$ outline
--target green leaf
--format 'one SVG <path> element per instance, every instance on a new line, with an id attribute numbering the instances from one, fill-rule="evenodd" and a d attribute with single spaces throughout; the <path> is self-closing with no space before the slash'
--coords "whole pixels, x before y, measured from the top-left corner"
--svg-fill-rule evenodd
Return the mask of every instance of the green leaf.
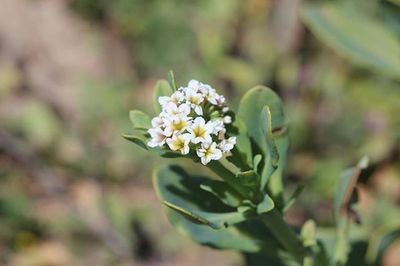
<path id="1" fill-rule="evenodd" d="M 302 186 L 298 186 L 291 196 L 290 196 L 285 205 L 283 209 L 284 213 L 285 212 L 295 203 L 297 199 L 303 191 L 305 187 L 304 185 L 300 185 Z"/>
<path id="2" fill-rule="evenodd" d="M 171 69 L 168 73 L 168 81 L 170 88 L 172 88 L 173 91 L 176 91 L 177 89 L 176 81 L 175 78 L 174 73 Z"/>
<path id="3" fill-rule="evenodd" d="M 253 170 L 248 170 L 250 171 L 241 172 L 237 173 L 236 176 L 239 183 L 243 186 L 245 186 L 250 188 L 253 190 L 257 190 L 259 186 L 259 179 L 255 171 Z"/>
<path id="4" fill-rule="evenodd" d="M 268 180 L 277 168 L 278 166 L 279 156 L 277 148 L 272 133 L 272 118 L 270 110 L 268 106 L 264 106 L 261 113 L 260 120 L 261 129 L 267 144 L 268 154 L 267 160 L 265 162 L 264 168 L 261 177 L 261 187 L 263 191 Z"/>
<path id="5" fill-rule="evenodd" d="M 337 185 L 334 200 L 334 213 L 336 224 L 336 237 L 334 257 L 334 261 L 340 265 L 345 265 L 348 259 L 348 254 L 350 253 L 349 234 L 349 227 L 348 225 L 351 220 L 359 221 L 358 215 L 352 207 L 356 195 L 355 187 L 359 176 L 362 170 L 366 168 L 368 164 L 368 158 L 364 156 L 360 161 L 357 166 L 347 170 L 343 173 Z"/>
<path id="6" fill-rule="evenodd" d="M 257 220 L 248 221 L 217 230 L 212 229 L 211 227 L 202 223 L 195 223 L 183 213 L 180 213 L 173 209 L 167 208 L 167 214 L 169 219 L 175 228 L 181 233 L 190 237 L 198 243 L 220 249 L 232 249 L 247 252 L 259 252 L 263 250 L 268 250 L 268 252 L 275 252 L 278 246 L 276 242 Z M 202 177 L 190 176 L 180 168 L 175 166 L 170 166 L 156 172 L 153 176 L 153 184 L 160 200 L 165 201 L 185 210 L 191 210 L 190 218 L 195 213 L 194 210 L 199 210 L 203 212 L 218 213 L 231 213 L 233 209 L 225 205 L 211 193 L 200 189 L 200 185 L 210 179 Z"/>
<path id="7" fill-rule="evenodd" d="M 257 207 L 257 213 L 260 214 L 266 213 L 272 210 L 274 207 L 275 206 L 273 201 L 266 193 L 263 200 L 263 201 L 258 204 Z"/>
<path id="8" fill-rule="evenodd" d="M 347 216 L 353 213 L 349 213 L 351 206 L 354 202 L 351 201 L 359 175 L 361 174 L 361 170 L 366 168 L 368 164 L 368 157 L 363 157 L 360 161 L 355 167 L 345 170 L 342 175 L 337 185 L 334 200 L 334 213 L 337 220 L 344 214 Z"/>
<path id="9" fill-rule="evenodd" d="M 236 212 L 236 210 L 225 205 L 220 202 L 219 199 L 212 194 L 200 188 L 201 184 L 211 180 L 207 178 L 188 175 L 182 168 L 175 166 L 171 166 L 156 172 L 154 179 L 156 190 L 161 201 L 167 206 L 195 222 L 209 226 L 214 229 L 218 229 L 244 221 L 246 218 L 242 213 Z"/>
<path id="10" fill-rule="evenodd" d="M 253 166 L 254 170 L 258 172 L 259 173 L 260 173 L 259 168 L 258 170 L 259 166 L 260 162 L 261 162 L 263 157 L 262 156 L 261 154 L 258 154 L 254 156 L 253 161 Z"/>
<path id="11" fill-rule="evenodd" d="M 236 117 L 233 123 L 233 125 L 238 131 L 236 135 L 237 141 L 235 147 L 239 152 L 239 154 L 235 154 L 235 156 L 240 156 L 242 157 L 237 160 L 244 160 L 248 165 L 252 165 L 252 161 L 251 160 L 253 156 L 252 157 L 251 144 L 248 135 L 247 129 L 245 124 L 244 123 L 240 118 Z"/>
<path id="12" fill-rule="evenodd" d="M 158 98 L 161 96 L 169 96 L 173 94 L 173 90 L 170 86 L 167 80 L 162 79 L 157 82 L 154 89 L 153 105 L 155 113 L 158 115 L 161 111 L 162 110 L 160 105 L 158 101 Z"/>
<path id="13" fill-rule="evenodd" d="M 265 106 L 268 106 L 270 110 L 272 118 L 271 124 L 272 132 L 277 133 L 281 130 L 285 129 L 287 125 L 287 120 L 283 110 L 282 103 L 278 95 L 273 91 L 271 89 L 264 86 L 256 86 L 248 91 L 243 97 L 240 103 L 237 117 L 244 123 L 248 131 L 248 134 L 250 138 L 257 147 L 264 155 L 268 153 L 267 142 L 262 128 L 260 125 L 262 111 Z M 253 156 L 258 154 L 253 151 Z"/>
<path id="14" fill-rule="evenodd" d="M 241 212 L 217 213 L 212 213 L 196 210 L 192 210 L 181 207 L 167 201 L 162 201 L 164 205 L 170 208 L 179 213 L 193 222 L 196 223 L 210 226 L 211 228 L 216 229 L 226 228 L 231 225 L 242 222 L 246 220 L 246 216 Z"/>
<path id="15" fill-rule="evenodd" d="M 256 86 L 248 91 L 243 97 L 240 103 L 237 117 L 239 117 L 245 124 L 248 130 L 248 134 L 252 143 L 252 155 L 254 156 L 260 153 L 263 157 L 263 167 L 270 166 L 269 160 L 271 160 L 270 150 L 268 146 L 268 142 L 260 124 L 263 107 L 268 106 L 272 117 L 271 126 L 272 131 L 279 156 L 279 160 L 277 168 L 269 179 L 268 184 L 270 195 L 274 200 L 275 204 L 280 208 L 283 206 L 282 179 L 282 174 L 286 158 L 289 141 L 287 131 L 287 118 L 284 112 L 281 100 L 275 92 L 264 86 Z M 267 171 L 264 175 L 268 175 Z"/>
<path id="16" fill-rule="evenodd" d="M 360 66 L 367 67 L 383 74 L 384 75 L 398 79 L 400 78 L 400 65 L 399 61 L 400 55 L 400 43 L 393 32 L 376 20 L 374 18 L 363 16 L 356 12 L 352 12 L 339 5 L 326 4 L 324 5 L 312 5 L 305 7 L 302 13 L 303 21 L 320 40 L 353 63 Z"/>
<path id="17" fill-rule="evenodd" d="M 138 136 L 127 134 L 123 134 L 122 137 L 134 143 L 140 147 L 146 150 L 148 150 L 147 143 L 146 145 L 146 140 L 143 138 Z"/>
<path id="18" fill-rule="evenodd" d="M 386 234 L 382 236 L 376 246 L 370 245 L 368 248 L 367 256 L 370 261 L 374 261 L 376 266 L 377 265 L 383 265 L 383 260 L 385 253 L 391 245 L 392 244 L 396 241 L 400 239 L 400 227 L 398 227 L 389 232 L 386 232 Z"/>
<path id="19" fill-rule="evenodd" d="M 143 112 L 139 110 L 131 110 L 129 114 L 131 122 L 132 122 L 134 130 L 135 129 L 141 130 L 145 130 L 147 131 L 151 126 L 151 120 L 149 116 Z"/>
<path id="20" fill-rule="evenodd" d="M 200 185 L 201 189 L 202 189 L 209 192 L 213 194 L 226 204 L 232 207 L 237 207 L 239 206 L 241 202 L 241 198 L 239 194 L 234 190 L 229 187 L 224 181 L 214 180 L 208 180 L 206 181 Z"/>

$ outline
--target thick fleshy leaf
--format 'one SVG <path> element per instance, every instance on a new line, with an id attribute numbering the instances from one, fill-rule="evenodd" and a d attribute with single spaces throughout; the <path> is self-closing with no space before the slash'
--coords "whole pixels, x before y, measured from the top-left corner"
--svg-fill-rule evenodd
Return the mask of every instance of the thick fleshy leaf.
<path id="1" fill-rule="evenodd" d="M 265 187 L 269 178 L 274 172 L 278 168 L 279 155 L 277 147 L 275 143 L 274 138 L 272 134 L 272 118 L 270 110 L 268 106 L 264 106 L 261 113 L 260 120 L 260 124 L 263 135 L 265 136 L 266 146 L 267 147 L 269 156 L 265 162 L 264 168 L 261 177 L 261 188 L 264 190 Z"/>
<path id="2" fill-rule="evenodd" d="M 247 129 L 245 124 L 240 118 L 236 117 L 233 126 L 237 128 L 238 130 L 237 134 L 236 136 L 237 140 L 235 148 L 239 151 L 241 158 L 242 156 L 241 160 L 245 160 L 247 164 L 251 166 L 253 162 L 252 161 L 252 157 L 253 157 L 251 149 L 251 144 L 248 135 Z"/>
<path id="3" fill-rule="evenodd" d="M 266 136 L 260 124 L 263 107 L 268 106 L 272 117 L 271 126 L 272 131 L 279 156 L 278 166 L 275 171 L 266 171 L 264 175 L 267 176 L 268 172 L 273 173 L 268 182 L 268 189 L 275 203 L 279 208 L 283 208 L 282 179 L 282 171 L 284 167 L 289 141 L 287 131 L 287 118 L 284 112 L 281 100 L 275 92 L 264 86 L 256 86 L 248 91 L 243 97 L 240 103 L 238 114 L 237 116 L 244 122 L 248 130 L 248 134 L 252 142 L 252 149 L 253 157 L 260 153 L 263 157 L 262 168 L 270 167 L 273 157 L 269 154 L 270 150 Z"/>
<path id="4" fill-rule="evenodd" d="M 160 199 L 164 204 L 194 222 L 210 226 L 215 229 L 219 229 L 234 224 L 244 221 L 247 217 L 235 209 L 223 204 L 220 200 L 211 193 L 200 188 L 200 186 L 211 179 L 201 177 L 191 176 L 178 166 L 170 166 L 156 172 L 154 176 L 154 183 Z"/>
<path id="5" fill-rule="evenodd" d="M 129 114 L 131 122 L 132 122 L 133 126 L 134 129 L 143 130 L 148 130 L 151 126 L 151 120 L 149 116 L 143 112 L 138 110 L 131 110 Z"/>
<path id="6" fill-rule="evenodd" d="M 258 154 L 254 156 L 253 161 L 253 167 L 255 171 L 261 175 L 261 172 L 260 174 L 261 170 L 260 171 L 259 166 L 263 158 L 261 154 Z"/>
<path id="7" fill-rule="evenodd" d="M 241 185 L 247 187 L 251 188 L 253 190 L 257 190 L 259 187 L 259 179 L 256 172 L 253 170 L 248 170 L 250 171 L 241 172 L 237 173 L 236 176 Z"/>
<path id="8" fill-rule="evenodd" d="M 240 103 L 237 117 L 241 119 L 247 128 L 249 136 L 258 149 L 262 151 L 263 154 L 268 154 L 267 144 L 265 135 L 260 124 L 262 111 L 265 106 L 268 106 L 270 110 L 272 118 L 271 125 L 273 134 L 287 127 L 287 120 L 283 110 L 282 103 L 278 95 L 273 91 L 271 89 L 264 86 L 256 86 L 248 91 L 243 97 Z M 253 156 L 260 153 L 255 153 L 253 149 Z"/>
<path id="9" fill-rule="evenodd" d="M 218 230 L 214 230 L 209 226 L 204 224 L 206 221 L 199 221 L 198 218 L 191 217 L 193 213 L 188 215 L 175 210 L 172 208 L 167 208 L 167 214 L 171 222 L 177 229 L 181 233 L 187 235 L 200 244 L 222 249 L 232 249 L 247 252 L 258 252 L 265 250 L 271 253 L 276 253 L 278 245 L 276 241 L 266 229 L 257 221 L 247 221 Z M 200 185 L 210 179 L 202 177 L 190 176 L 183 170 L 176 166 L 170 166 L 155 173 L 153 177 L 153 184 L 160 200 L 168 202 L 186 210 L 199 210 L 203 212 L 218 213 L 227 213 L 232 212 L 232 208 L 224 204 L 212 194 L 201 189 Z"/>
<path id="10" fill-rule="evenodd" d="M 202 183 L 200 187 L 202 189 L 211 193 L 218 197 L 221 201 L 228 205 L 232 207 L 237 207 L 239 206 L 241 202 L 241 198 L 239 194 L 228 186 L 224 181 L 214 180 L 208 180 L 203 183 Z"/>
<path id="11" fill-rule="evenodd" d="M 264 198 L 257 206 L 257 213 L 259 214 L 263 214 L 268 212 L 272 210 L 274 207 L 275 206 L 273 200 L 266 194 L 265 193 Z"/>
<path id="12" fill-rule="evenodd" d="M 173 94 L 173 90 L 170 86 L 167 80 L 162 79 L 157 82 L 154 89 L 153 105 L 155 113 L 158 115 L 161 111 L 161 106 L 159 103 L 158 98 L 161 96 L 169 96 Z"/>
<path id="13" fill-rule="evenodd" d="M 303 20 L 310 29 L 320 40 L 340 54 L 355 64 L 369 68 L 391 77 L 398 79 L 400 78 L 400 65 L 399 61 L 400 55 L 400 43 L 393 32 L 372 17 L 365 17 L 354 11 L 350 11 L 345 9 L 344 5 L 339 5 L 326 4 L 324 5 L 311 5 L 305 7 L 302 14 Z"/>

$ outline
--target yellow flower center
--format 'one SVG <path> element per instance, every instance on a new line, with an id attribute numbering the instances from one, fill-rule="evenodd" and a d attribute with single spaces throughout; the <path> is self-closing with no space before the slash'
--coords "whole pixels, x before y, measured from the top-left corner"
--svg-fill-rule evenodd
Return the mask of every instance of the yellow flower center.
<path id="1" fill-rule="evenodd" d="M 173 130 L 181 131 L 182 130 L 187 126 L 187 121 L 183 120 L 179 120 L 178 122 L 173 122 L 172 129 L 173 127 Z"/>
<path id="2" fill-rule="evenodd" d="M 193 128 L 193 133 L 194 133 L 196 137 L 202 137 L 204 138 L 206 134 L 206 129 L 200 126 L 196 126 L 198 127 Z"/>

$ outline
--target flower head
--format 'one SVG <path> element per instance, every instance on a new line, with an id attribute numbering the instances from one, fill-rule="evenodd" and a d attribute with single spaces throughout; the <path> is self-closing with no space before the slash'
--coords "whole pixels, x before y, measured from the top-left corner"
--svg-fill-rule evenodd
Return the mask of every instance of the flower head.
<path id="1" fill-rule="evenodd" d="M 158 100 L 162 108 L 162 112 L 151 120 L 152 127 L 148 131 L 151 139 L 148 143 L 148 147 L 160 147 L 174 151 L 177 151 L 184 155 L 189 154 L 190 150 L 200 158 L 202 163 L 206 164 L 213 160 L 218 160 L 232 149 L 236 143 L 236 137 L 227 138 L 225 124 L 232 123 L 232 117 L 226 114 L 229 109 L 225 103 L 225 97 L 217 93 L 215 89 L 208 85 L 195 80 L 190 80 L 186 87 L 181 87 L 169 96 L 161 96 Z"/>

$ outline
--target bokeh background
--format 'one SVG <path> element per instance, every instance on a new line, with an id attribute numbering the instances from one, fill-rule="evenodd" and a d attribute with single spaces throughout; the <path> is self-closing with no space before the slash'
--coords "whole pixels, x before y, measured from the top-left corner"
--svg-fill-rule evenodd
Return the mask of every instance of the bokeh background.
<path id="1" fill-rule="evenodd" d="M 240 96 L 257 83 L 270 86 L 283 98 L 291 123 L 291 146 L 285 182 L 289 194 L 299 184 L 306 184 L 306 190 L 287 216 L 289 222 L 298 226 L 311 217 L 323 228 L 332 226 L 331 203 L 334 186 L 342 170 L 355 164 L 364 154 L 371 158 L 370 167 L 361 176 L 359 184 L 363 227 L 371 235 L 367 242 L 360 241 L 358 248 L 372 252 L 382 236 L 400 226 L 400 5 L 398 0 L 339 0 L 335 1 L 275 0 L 111 0 L 0 0 L 0 265 L 25 266 L 104 265 L 244 265 L 241 256 L 230 251 L 217 251 L 197 245 L 174 230 L 169 224 L 151 186 L 152 166 L 169 163 L 167 159 L 155 158 L 122 138 L 121 134 L 130 131 L 128 112 L 132 109 L 152 110 L 152 89 L 158 79 L 165 77 L 169 69 L 174 69 L 178 85 L 185 85 L 192 77 L 210 84 L 226 95 L 231 108 L 236 109 Z M 385 255 L 384 265 L 400 265 L 400 242 L 395 242 Z M 363 258 L 352 258 L 350 265 L 368 265 Z"/>

